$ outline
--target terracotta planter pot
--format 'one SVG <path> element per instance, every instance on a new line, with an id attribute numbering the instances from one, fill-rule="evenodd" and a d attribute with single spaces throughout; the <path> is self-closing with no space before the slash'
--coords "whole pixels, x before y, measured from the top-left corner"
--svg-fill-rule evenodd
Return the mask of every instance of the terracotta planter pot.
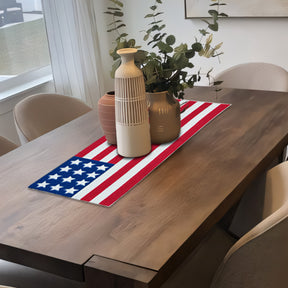
<path id="1" fill-rule="evenodd" d="M 167 91 L 156 93 L 146 93 L 147 98 L 149 105 L 148 109 L 149 113 L 150 126 L 151 142 L 154 144 L 160 144 L 169 142 L 175 139 L 179 136 L 180 130 L 180 107 L 179 103 L 173 96 L 168 94 Z"/>
<path id="2" fill-rule="evenodd" d="M 115 95 L 114 91 L 110 91 L 103 95 L 98 102 L 98 110 L 99 120 L 104 133 L 107 141 L 110 144 L 115 144 L 117 143 L 116 139 L 115 112 Z"/>

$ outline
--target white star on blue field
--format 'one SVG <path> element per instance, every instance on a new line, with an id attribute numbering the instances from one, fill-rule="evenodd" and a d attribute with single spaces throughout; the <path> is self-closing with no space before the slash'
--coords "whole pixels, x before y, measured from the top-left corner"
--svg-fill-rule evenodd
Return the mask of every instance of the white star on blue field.
<path id="1" fill-rule="evenodd" d="M 113 164 L 74 156 L 41 178 L 37 181 L 30 185 L 29 188 L 39 190 L 56 194 L 68 197 L 72 197 L 74 195 L 112 167 Z"/>

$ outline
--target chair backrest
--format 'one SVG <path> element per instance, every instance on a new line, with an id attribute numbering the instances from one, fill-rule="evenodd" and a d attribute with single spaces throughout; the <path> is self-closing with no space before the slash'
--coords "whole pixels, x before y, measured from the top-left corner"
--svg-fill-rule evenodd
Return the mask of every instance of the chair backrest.
<path id="1" fill-rule="evenodd" d="M 273 64 L 267 63 L 259 63 L 245 63 L 233 66 L 222 72 L 216 76 L 216 81 L 223 81 L 220 87 L 227 88 L 252 89 L 274 91 L 288 91 L 288 72 L 281 67 Z"/>
<path id="2" fill-rule="evenodd" d="M 22 144 L 30 141 L 62 125 L 92 110 L 91 108 L 81 101 L 75 98 L 58 94 L 35 94 L 24 99 L 18 103 L 16 105 L 13 112 L 16 127 L 20 140 Z"/>
<path id="3" fill-rule="evenodd" d="M 0 137 L 0 156 L 1 156 L 18 147 L 16 144 L 1 136 Z"/>
<path id="4" fill-rule="evenodd" d="M 265 219 L 248 232 L 235 243 L 226 255 L 222 264 L 216 274 L 213 281 L 211 288 L 238 288 L 242 287 L 249 288 L 255 287 L 268 288 L 274 287 L 281 288 L 287 287 L 288 276 L 287 272 L 288 262 L 288 183 L 287 177 L 288 175 L 288 162 L 284 162 L 268 171 L 267 175 L 265 195 L 266 193 L 264 208 L 264 215 Z"/>

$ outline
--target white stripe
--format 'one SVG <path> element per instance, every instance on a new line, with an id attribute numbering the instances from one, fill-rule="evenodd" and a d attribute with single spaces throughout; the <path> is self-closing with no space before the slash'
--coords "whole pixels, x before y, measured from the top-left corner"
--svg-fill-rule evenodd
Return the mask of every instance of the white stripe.
<path id="1" fill-rule="evenodd" d="M 171 143 L 167 143 L 159 146 L 140 162 L 103 191 L 90 202 L 98 204 L 113 193 L 116 190 L 120 187 L 128 180 L 132 177 L 137 174 L 138 170 L 140 170 L 156 157 L 162 152 L 169 147 Z M 72 198 L 77 199 L 81 199 L 92 190 L 102 183 L 111 176 L 128 163 L 132 159 L 124 158 L 116 164 L 98 178 L 96 179 L 72 197 Z M 184 134 L 200 120 L 218 106 L 221 104 L 214 103 L 205 109 L 195 117 L 187 123 L 181 129 L 180 137 Z M 198 104 L 198 102 L 190 107 L 192 111 L 196 109 L 204 103 L 204 102 Z M 187 111 L 187 115 L 191 113 L 191 111 Z"/>
<path id="2" fill-rule="evenodd" d="M 91 159 L 95 157 L 96 155 L 100 153 L 104 150 L 109 147 L 109 145 L 107 141 L 104 142 L 100 145 L 92 150 L 93 151 L 88 152 L 85 156 L 82 157 L 84 158 Z"/>
<path id="3" fill-rule="evenodd" d="M 117 150 L 116 148 L 115 150 L 114 150 L 107 155 L 103 158 L 99 161 L 108 162 L 109 162 L 115 157 L 118 155 Z"/>
<path id="4" fill-rule="evenodd" d="M 143 169 L 144 167 L 152 161 L 161 153 L 167 149 L 171 144 L 172 143 L 167 143 L 159 146 L 140 162 L 131 169 L 121 177 L 108 187 L 101 193 L 89 202 L 98 204 L 102 201 L 108 197 L 113 193 L 120 187 L 125 184 L 128 180 L 137 174 L 139 170 Z M 181 130 L 180 137 L 184 134 L 199 121 L 205 116 L 216 108 L 219 104 L 210 105 L 210 106 L 200 113 L 185 125 L 183 126 Z"/>
<path id="5" fill-rule="evenodd" d="M 103 182 L 128 163 L 131 160 L 128 158 L 123 158 L 106 172 L 102 175 L 93 181 L 73 196 L 72 198 L 79 199 L 79 200 L 92 190 Z M 197 102 L 182 113 L 181 116 L 182 120 L 184 118 L 199 107 L 206 102 L 199 102 L 201 101 Z M 105 162 L 109 162 L 112 159 L 117 155 L 117 150 L 114 150 L 101 160 L 101 161 Z M 95 155 L 92 158 L 96 156 L 97 154 L 93 152 L 97 149 L 97 153 L 101 153 L 102 151 L 98 149 L 101 146 L 105 149 L 107 147 L 100 145 L 100 146 L 96 148 L 88 154 Z M 181 130 L 183 130 L 183 127 L 181 127 Z M 86 154 L 85 158 L 88 158 Z"/>

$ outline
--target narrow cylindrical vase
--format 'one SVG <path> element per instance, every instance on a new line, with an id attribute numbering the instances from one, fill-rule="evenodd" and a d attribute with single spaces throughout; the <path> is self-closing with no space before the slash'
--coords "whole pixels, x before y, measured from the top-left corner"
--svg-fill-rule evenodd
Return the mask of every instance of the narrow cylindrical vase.
<path id="1" fill-rule="evenodd" d="M 121 57 L 121 64 L 115 73 L 115 104 L 116 126 L 117 149 L 119 154 L 125 157 L 138 157 L 148 154 L 151 150 L 151 144 L 149 118 L 148 110 L 145 92 L 145 86 L 143 74 L 141 70 L 137 68 L 134 62 L 134 55 L 137 51 L 137 49 L 131 48 L 117 50 L 117 52 Z"/>

